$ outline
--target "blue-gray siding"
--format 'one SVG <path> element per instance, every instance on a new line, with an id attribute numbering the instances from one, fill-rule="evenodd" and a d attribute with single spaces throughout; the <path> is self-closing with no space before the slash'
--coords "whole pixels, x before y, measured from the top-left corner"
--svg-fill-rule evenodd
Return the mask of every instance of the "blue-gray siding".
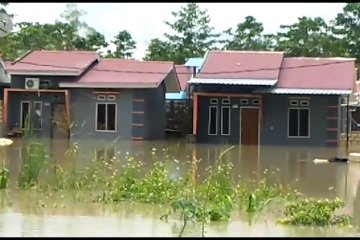
<path id="1" fill-rule="evenodd" d="M 262 94 L 263 112 L 263 123 L 260 132 L 260 145 L 267 145 L 290 146 L 325 146 L 334 145 L 334 142 L 331 143 L 327 140 L 338 140 L 340 128 L 342 127 L 341 120 L 341 115 L 338 107 L 334 108 L 333 106 L 339 106 L 339 96 L 303 96 L 284 95 Z M 198 129 L 197 138 L 198 142 L 217 143 L 225 143 L 236 144 L 240 143 L 240 129 L 241 107 L 258 107 L 258 105 L 253 103 L 253 98 L 242 97 L 240 98 L 230 97 L 231 115 L 231 132 L 230 136 L 225 136 L 221 135 L 221 106 L 227 106 L 221 103 L 221 99 L 227 99 L 227 97 L 211 97 L 199 96 Z M 309 101 L 309 106 L 304 108 L 310 108 L 310 137 L 306 138 L 288 138 L 288 109 L 291 108 L 290 103 L 290 99 L 302 99 L 307 97 Z M 213 105 L 218 107 L 218 129 L 217 134 L 212 136 L 208 134 L 209 112 L 210 99 L 218 99 L 218 104 Z M 241 99 L 247 99 L 249 103 L 241 103 Z"/>
<path id="2" fill-rule="evenodd" d="M 65 103 L 64 94 L 60 93 L 40 93 L 39 95 L 36 93 L 17 92 L 13 92 L 9 94 L 8 105 L 8 128 L 11 129 L 15 127 L 21 127 L 21 101 L 29 101 L 32 107 L 34 101 L 42 102 L 42 130 L 34 130 L 34 135 L 40 137 L 51 138 L 51 128 L 52 104 L 57 103 Z M 32 112 L 32 116 L 34 116 L 34 112 Z"/>

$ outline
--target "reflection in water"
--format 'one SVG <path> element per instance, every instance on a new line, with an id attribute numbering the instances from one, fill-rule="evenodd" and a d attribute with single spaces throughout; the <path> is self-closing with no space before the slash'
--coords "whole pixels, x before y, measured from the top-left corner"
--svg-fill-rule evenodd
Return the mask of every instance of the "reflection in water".
<path id="1" fill-rule="evenodd" d="M 161 208 L 129 204 L 104 205 L 95 203 L 84 204 L 76 202 L 73 194 L 68 194 L 66 199 L 56 200 L 57 207 L 43 206 L 35 193 L 29 194 L 20 193 L 12 190 L 10 196 L 14 203 L 13 207 L 0 214 L 0 236 L 130 236 L 177 236 L 181 223 L 172 219 L 168 224 L 159 220 L 160 215 L 167 210 Z M 360 176 L 360 163 L 337 163 L 313 164 L 313 158 L 327 158 L 335 156 L 339 149 L 327 148 L 319 148 L 241 147 L 237 146 L 223 157 L 225 161 L 231 161 L 234 165 L 233 176 L 242 179 L 258 179 L 262 177 L 265 169 L 279 173 L 279 179 L 282 184 L 291 184 L 306 196 L 328 198 L 339 197 L 347 201 L 346 211 L 354 214 L 354 223 L 360 224 L 360 201 L 358 196 Z M 52 161 L 66 168 L 82 168 L 90 164 L 92 159 L 97 158 L 109 159 L 113 157 L 125 160 L 125 156 L 133 156 L 144 163 L 147 168 L 155 162 L 161 160 L 167 160 L 170 173 L 175 177 L 184 175 L 191 166 L 195 170 L 194 176 L 201 176 L 208 167 L 215 164 L 220 154 L 230 146 L 225 145 L 187 144 L 183 141 L 149 142 L 117 142 L 111 144 L 97 140 L 86 140 L 79 142 L 79 154 L 75 163 L 69 163 L 64 156 L 69 144 L 59 140 L 51 144 Z M 249 226 L 247 222 L 242 222 L 236 213 L 231 223 L 211 223 L 207 231 L 207 236 L 345 236 L 351 233 L 334 228 L 329 229 L 289 227 L 278 226 L 272 221 L 264 219 L 258 221 L 255 225 Z M 18 179 L 23 157 L 26 152 L 23 146 L 23 142 L 19 140 L 9 147 L 8 158 L 12 185 Z M 200 228 L 194 226 L 187 228 L 184 236 L 201 236 Z M 194 168 L 194 158 L 199 160 Z"/>

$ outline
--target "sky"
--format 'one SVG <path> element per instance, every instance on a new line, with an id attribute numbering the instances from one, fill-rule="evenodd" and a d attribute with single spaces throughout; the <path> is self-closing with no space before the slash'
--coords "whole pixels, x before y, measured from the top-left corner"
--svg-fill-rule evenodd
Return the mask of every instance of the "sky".
<path id="1" fill-rule="evenodd" d="M 87 14 L 81 18 L 90 26 L 94 28 L 105 36 L 106 39 L 109 43 L 117 33 L 122 30 L 128 30 L 137 44 L 137 48 L 134 52 L 134 58 L 141 59 L 144 55 L 147 47 L 151 39 L 157 37 L 161 38 L 165 32 L 169 31 L 169 27 L 165 25 L 164 21 L 172 21 L 171 11 L 178 11 L 185 3 L 78 3 L 78 9 L 84 10 Z M 236 27 L 237 24 L 244 21 L 245 17 L 249 15 L 253 16 L 264 25 L 265 33 L 274 33 L 279 30 L 280 25 L 289 25 L 297 22 L 298 18 L 303 16 L 314 17 L 321 17 L 328 21 L 336 17 L 337 13 L 341 12 L 346 3 L 199 3 L 200 9 L 207 9 L 211 19 L 211 24 L 215 29 L 215 31 L 220 32 L 231 27 Z M 7 12 L 15 15 L 14 22 L 28 22 L 53 23 L 56 19 L 60 20 L 60 15 L 66 8 L 66 3 L 11 3 L 6 7 Z"/>

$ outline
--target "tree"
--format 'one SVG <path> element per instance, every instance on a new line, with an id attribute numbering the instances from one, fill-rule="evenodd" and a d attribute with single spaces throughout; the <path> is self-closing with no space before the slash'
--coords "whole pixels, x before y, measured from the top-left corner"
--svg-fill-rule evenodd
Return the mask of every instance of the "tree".
<path id="1" fill-rule="evenodd" d="M 168 54 L 172 54 L 168 58 L 178 64 L 184 63 L 187 58 L 194 57 L 203 56 L 206 51 L 212 49 L 217 41 L 216 38 L 220 35 L 213 33 L 214 28 L 210 26 L 210 18 L 206 10 L 201 10 L 196 3 L 188 3 L 177 12 L 172 12 L 172 14 L 175 18 L 174 22 L 165 21 L 165 24 L 170 27 L 174 34 L 166 33 L 164 34 L 165 38 L 164 42 L 158 39 L 152 41 L 152 45 L 148 49 L 147 57 L 154 56 L 166 59 Z M 161 57 L 157 54 L 162 52 L 154 47 L 158 47 L 157 46 L 161 48 L 165 46 L 171 49 L 164 51 L 165 56 Z"/>
<path id="2" fill-rule="evenodd" d="M 333 30 L 334 35 L 338 37 L 339 41 L 341 41 L 344 51 L 343 55 L 351 56 L 357 59 L 357 63 L 360 64 L 360 47 L 359 49 L 360 43 L 360 3 L 347 3 L 343 9 L 343 12 L 338 14 L 334 21 L 334 25 Z"/>
<path id="3" fill-rule="evenodd" d="M 317 18 L 301 17 L 298 22 L 292 25 L 281 25 L 280 28 L 286 31 L 284 32 L 279 32 L 276 37 L 277 37 L 277 45 L 276 50 L 285 51 L 287 55 L 292 56 L 321 57 L 327 57 L 341 55 L 342 53 L 341 42 L 334 36 L 333 36 L 331 31 L 332 27 L 328 25 L 322 18 L 318 17 Z"/>
<path id="4" fill-rule="evenodd" d="M 107 57 L 122 58 L 131 58 L 133 54 L 133 51 L 136 47 L 136 43 L 132 38 L 131 34 L 126 30 L 122 30 L 124 31 L 120 31 L 114 38 L 114 41 L 110 41 L 116 46 L 116 50 L 113 53 L 109 52 L 108 53 Z"/>
<path id="5" fill-rule="evenodd" d="M 263 35 L 264 28 L 262 23 L 257 21 L 253 16 L 246 16 L 244 22 L 238 24 L 235 31 L 231 28 L 223 32 L 231 38 L 221 42 L 225 43 L 224 48 L 230 50 L 271 50 L 273 47 L 273 39 L 274 39 L 272 35 Z"/>
<path id="6" fill-rule="evenodd" d="M 176 53 L 170 51 L 173 50 L 171 45 L 168 42 L 160 40 L 161 39 L 156 38 L 151 40 L 146 51 L 145 57 L 144 60 L 164 61 L 168 61 L 172 59 L 170 58 Z"/>

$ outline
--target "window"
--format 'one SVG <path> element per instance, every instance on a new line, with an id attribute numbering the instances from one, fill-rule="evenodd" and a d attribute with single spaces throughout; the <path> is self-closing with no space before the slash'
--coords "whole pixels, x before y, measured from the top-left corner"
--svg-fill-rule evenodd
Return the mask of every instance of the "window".
<path id="1" fill-rule="evenodd" d="M 210 99 L 210 104 L 217 104 L 218 103 L 218 99 Z"/>
<path id="2" fill-rule="evenodd" d="M 309 101 L 307 100 L 301 100 L 300 102 L 300 106 L 309 106 Z"/>
<path id="3" fill-rule="evenodd" d="M 107 98 L 109 101 L 114 101 L 116 99 L 115 95 L 108 95 Z"/>
<path id="4" fill-rule="evenodd" d="M 34 101 L 34 117 L 33 128 L 38 130 L 42 129 L 42 102 L 40 102 L 36 101 L 35 103 Z"/>
<path id="5" fill-rule="evenodd" d="M 222 104 L 230 104 L 230 99 L 222 99 Z"/>
<path id="6" fill-rule="evenodd" d="M 252 102 L 254 105 L 259 105 L 259 101 L 260 103 L 259 99 L 253 99 Z"/>
<path id="7" fill-rule="evenodd" d="M 38 101 L 34 101 L 33 104 L 33 111 L 32 109 L 29 101 L 22 101 L 21 104 L 21 114 L 20 116 L 21 128 L 26 129 L 31 125 L 35 130 L 41 130 L 42 128 L 42 102 Z M 33 114 L 29 113 L 33 112 Z M 33 118 L 30 117 L 33 116 Z"/>
<path id="8" fill-rule="evenodd" d="M 26 129 L 24 128 L 28 128 L 30 119 L 29 120 L 30 106 L 30 102 L 28 101 L 22 101 L 21 104 L 21 114 L 20 116 L 21 128 Z"/>
<path id="9" fill-rule="evenodd" d="M 210 106 L 209 108 L 209 112 L 208 129 L 208 135 L 217 135 L 217 131 L 218 117 L 218 107 L 216 106 Z"/>
<path id="10" fill-rule="evenodd" d="M 221 109 L 221 134 L 224 135 L 230 135 L 230 119 L 231 117 L 230 112 L 230 107 L 228 106 L 223 106 Z"/>
<path id="11" fill-rule="evenodd" d="M 98 95 L 97 98 L 99 100 L 106 100 L 106 96 L 104 95 Z"/>
<path id="12" fill-rule="evenodd" d="M 248 104 L 248 99 L 241 99 L 240 102 L 242 104 Z"/>
<path id="13" fill-rule="evenodd" d="M 298 100 L 290 100 L 290 105 L 293 106 L 298 106 L 299 102 L 298 104 Z"/>
<path id="14" fill-rule="evenodd" d="M 114 103 L 97 103 L 96 116 L 96 130 L 99 131 L 116 131 L 116 104 Z"/>
<path id="15" fill-rule="evenodd" d="M 309 137 L 310 135 L 310 110 L 306 108 L 290 108 L 288 111 L 288 137 Z"/>

